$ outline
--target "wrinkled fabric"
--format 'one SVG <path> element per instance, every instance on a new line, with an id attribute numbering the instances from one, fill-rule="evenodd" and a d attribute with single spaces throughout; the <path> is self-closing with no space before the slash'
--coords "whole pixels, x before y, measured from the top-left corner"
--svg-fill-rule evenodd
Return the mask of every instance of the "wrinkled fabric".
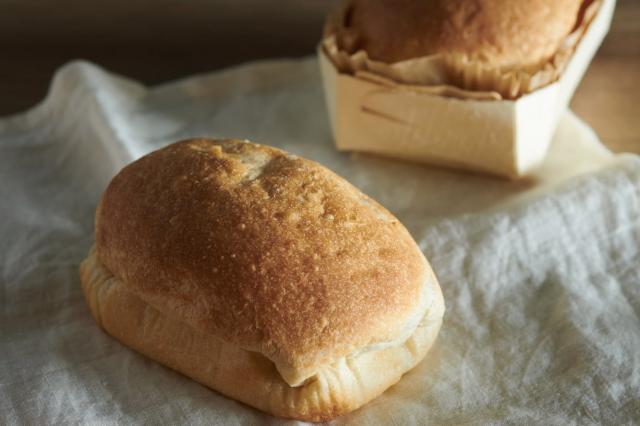
<path id="1" fill-rule="evenodd" d="M 195 424 L 297 424 L 274 418 L 222 396 L 130 350 L 101 331 L 91 317 L 80 290 L 78 267 L 93 241 L 93 214 L 99 196 L 112 176 L 125 164 L 152 150 L 182 138 L 197 136 L 239 137 L 283 148 L 328 166 L 389 208 L 407 227 L 430 260 L 443 289 L 447 310 L 439 338 L 425 361 L 384 394 L 361 409 L 334 421 L 338 424 L 625 424 L 640 420 L 640 158 L 632 155 L 612 155 L 600 144 L 588 127 L 569 112 L 563 117 L 548 160 L 536 176 L 516 183 L 356 154 L 339 153 L 333 148 L 316 60 L 261 62 L 149 89 L 84 62 L 69 63 L 56 74 L 46 101 L 26 113 L 0 119 L 0 424 Z"/>

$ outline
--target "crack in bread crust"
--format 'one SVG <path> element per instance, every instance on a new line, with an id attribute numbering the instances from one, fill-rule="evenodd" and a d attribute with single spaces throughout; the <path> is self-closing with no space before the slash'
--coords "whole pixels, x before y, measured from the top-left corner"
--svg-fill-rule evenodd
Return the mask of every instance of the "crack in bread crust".
<path id="1" fill-rule="evenodd" d="M 439 287 L 433 282 L 434 301 L 425 318 L 406 341 L 398 345 L 370 351 L 340 360 L 330 367 L 322 370 L 311 380 L 298 387 L 291 387 L 282 378 L 273 364 L 261 354 L 246 350 L 207 334 L 160 312 L 140 299 L 102 265 L 93 250 L 81 265 L 80 272 L 83 291 L 94 318 L 105 331 L 126 345 L 166 366 L 179 372 L 214 390 L 261 410 L 278 416 L 310 421 L 326 421 L 357 408 L 379 395 L 398 381 L 403 374 L 414 367 L 424 357 L 434 341 L 441 324 L 444 306 Z"/>

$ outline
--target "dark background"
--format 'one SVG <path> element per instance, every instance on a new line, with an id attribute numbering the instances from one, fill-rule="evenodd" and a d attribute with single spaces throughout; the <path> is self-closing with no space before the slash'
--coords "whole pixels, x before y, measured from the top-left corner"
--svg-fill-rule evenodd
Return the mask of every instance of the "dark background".
<path id="1" fill-rule="evenodd" d="M 61 65 L 75 58 L 88 59 L 108 69 L 151 85 L 252 60 L 273 57 L 296 57 L 313 53 L 320 36 L 324 15 L 337 1 L 331 0 L 116 0 L 101 2 L 74 0 L 43 1 L 29 0 L 0 0 L 0 116 L 25 110 L 42 100 L 54 71 Z M 574 97 L 572 108 L 595 129 L 607 145 L 617 151 L 640 151 L 640 0 L 619 0 L 611 31 Z"/>

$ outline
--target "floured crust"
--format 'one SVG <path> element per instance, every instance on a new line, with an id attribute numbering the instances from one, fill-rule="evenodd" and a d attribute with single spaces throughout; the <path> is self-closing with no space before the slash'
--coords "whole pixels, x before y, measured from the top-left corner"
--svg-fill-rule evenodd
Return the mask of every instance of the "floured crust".
<path id="1" fill-rule="evenodd" d="M 295 387 L 324 367 L 358 350 L 405 335 L 413 321 L 422 316 L 430 301 L 425 299 L 424 284 L 435 280 L 428 264 L 405 228 L 386 210 L 339 177 L 316 163 L 295 157 L 277 149 L 236 140 L 219 141 L 200 139 L 173 144 L 138 160 L 121 171 L 106 189 L 96 215 L 96 245 L 98 258 L 128 290 L 163 314 L 243 349 L 260 353 L 274 362 L 286 382 Z"/>
<path id="2" fill-rule="evenodd" d="M 403 374 L 412 368 L 425 356 L 435 339 L 442 321 L 444 306 L 439 286 L 434 279 L 429 282 L 432 303 L 412 335 L 405 341 L 395 345 L 342 358 L 320 371 L 301 386 L 292 388 L 282 378 L 272 363 L 261 354 L 245 350 L 236 345 L 228 343 L 165 314 L 141 300 L 123 282 L 112 275 L 100 262 L 93 250 L 80 267 L 83 292 L 94 317 L 103 329 L 126 345 L 165 365 L 186 375 L 206 386 L 261 410 L 279 416 L 312 421 L 324 421 L 358 408 L 398 381 Z"/>
<path id="3" fill-rule="evenodd" d="M 353 0 L 348 3 L 345 30 L 337 34 L 340 48 L 352 53 L 358 50 L 365 50 L 371 59 L 390 63 L 425 56 L 444 53 L 463 55 L 471 60 L 485 62 L 500 70 L 523 69 L 535 69 L 550 59 L 574 27 L 583 0 Z"/>

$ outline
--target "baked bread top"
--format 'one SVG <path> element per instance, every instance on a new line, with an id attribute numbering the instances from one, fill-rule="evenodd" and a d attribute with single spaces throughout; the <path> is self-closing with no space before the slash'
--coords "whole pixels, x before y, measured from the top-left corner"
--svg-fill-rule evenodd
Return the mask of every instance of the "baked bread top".
<path id="1" fill-rule="evenodd" d="M 96 251 L 101 262 L 145 302 L 171 317 L 244 348 L 261 353 L 273 361 L 286 382 L 295 387 L 327 365 L 345 356 L 409 338 L 428 308 L 433 275 L 426 260 L 406 229 L 387 210 L 323 166 L 277 149 L 237 140 L 192 139 L 174 144 L 145 156 L 122 170 L 111 182 L 103 196 L 96 214 Z"/>
<path id="2" fill-rule="evenodd" d="M 338 47 L 351 53 L 360 50 L 366 51 L 371 59 L 389 63 L 435 54 L 462 54 L 470 59 L 486 63 L 498 69 L 535 69 L 550 59 L 574 27 L 584 0 L 355 0 L 350 0 L 346 12 L 340 15 L 344 21 L 339 25 L 328 25 L 329 34 L 340 26 L 344 30 L 337 34 Z"/>

